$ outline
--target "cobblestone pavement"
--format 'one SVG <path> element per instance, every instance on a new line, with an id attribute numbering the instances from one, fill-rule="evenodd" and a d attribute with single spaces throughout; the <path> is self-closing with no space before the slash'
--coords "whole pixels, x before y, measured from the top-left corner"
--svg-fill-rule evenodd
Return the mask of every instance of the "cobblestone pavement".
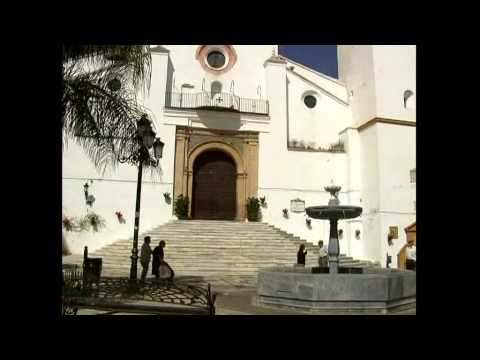
<path id="1" fill-rule="evenodd" d="M 174 282 L 175 286 L 182 288 L 190 285 L 200 287 L 206 289 L 210 282 L 212 292 L 217 294 L 216 305 L 216 315 L 312 315 L 312 313 L 293 309 L 287 309 L 267 308 L 256 305 L 254 301 L 256 293 L 256 276 L 221 276 L 209 277 L 180 275 L 175 277 Z M 115 315 L 132 315 L 131 313 L 117 312 L 109 312 L 86 309 L 80 309 L 77 315 L 98 315 L 102 314 Z M 395 315 L 416 315 L 416 309 L 412 309 L 396 313 Z M 147 277 L 146 288 L 156 286 L 152 279 Z M 101 279 L 108 288 L 108 284 L 114 284 L 112 278 Z M 110 296 L 115 296 L 115 291 L 113 286 L 110 291 Z M 172 294 L 172 299 L 175 299 L 175 293 Z M 155 294 L 155 290 L 151 293 Z M 188 296 L 185 301 L 188 301 Z"/>

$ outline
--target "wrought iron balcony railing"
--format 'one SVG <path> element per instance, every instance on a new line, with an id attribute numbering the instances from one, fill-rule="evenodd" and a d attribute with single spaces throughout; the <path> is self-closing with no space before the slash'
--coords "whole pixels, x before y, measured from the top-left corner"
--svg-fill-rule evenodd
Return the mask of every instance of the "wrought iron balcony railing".
<path id="1" fill-rule="evenodd" d="M 269 106 L 268 101 L 259 99 L 250 99 L 244 98 L 228 93 L 210 93 L 206 92 L 196 93 L 180 93 L 166 92 L 165 107 L 171 108 L 192 109 L 218 110 L 225 111 L 229 111 L 245 113 L 262 114 L 267 115 L 269 112 Z"/>

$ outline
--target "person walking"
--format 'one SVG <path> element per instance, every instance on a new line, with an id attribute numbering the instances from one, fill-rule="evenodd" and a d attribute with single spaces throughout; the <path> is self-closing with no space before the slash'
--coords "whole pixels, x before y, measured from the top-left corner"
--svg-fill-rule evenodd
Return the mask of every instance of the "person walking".
<path id="1" fill-rule="evenodd" d="M 152 273 L 156 278 L 157 280 L 162 279 L 166 279 L 172 282 L 174 275 L 174 271 L 170 266 L 164 259 L 164 248 L 166 244 L 164 240 L 161 240 L 159 244 L 153 251 L 152 269 Z"/>
<path id="2" fill-rule="evenodd" d="M 319 267 L 328 267 L 328 252 L 324 245 L 322 240 L 321 239 L 318 243 L 319 247 L 319 256 L 318 261 Z"/>
<path id="3" fill-rule="evenodd" d="M 301 244 L 297 253 L 297 265 L 301 266 L 305 266 L 307 252 L 305 249 L 305 244 Z"/>
<path id="4" fill-rule="evenodd" d="M 144 238 L 144 242 L 141 249 L 140 261 L 142 268 L 141 281 L 144 282 L 147 274 L 152 252 L 150 245 L 151 239 L 149 235 Z"/>

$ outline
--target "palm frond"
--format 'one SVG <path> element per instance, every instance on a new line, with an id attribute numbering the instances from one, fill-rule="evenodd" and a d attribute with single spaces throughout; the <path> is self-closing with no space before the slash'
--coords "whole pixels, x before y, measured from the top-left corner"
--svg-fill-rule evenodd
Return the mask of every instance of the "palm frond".
<path id="1" fill-rule="evenodd" d="M 151 72 L 151 60 L 149 46 L 88 45 L 76 46 L 64 46 L 63 59 L 63 75 L 64 85 L 62 97 L 62 124 L 64 135 L 64 145 L 68 144 L 68 139 L 72 139 L 82 146 L 96 167 L 104 172 L 109 167 L 115 168 L 119 164 L 118 157 L 127 156 L 137 149 L 138 143 L 136 136 L 136 120 L 149 111 L 137 103 L 136 96 L 138 92 L 149 88 Z M 116 91 L 110 90 L 109 85 L 113 79 L 120 81 L 121 87 Z M 156 172 L 162 172 L 158 168 Z"/>

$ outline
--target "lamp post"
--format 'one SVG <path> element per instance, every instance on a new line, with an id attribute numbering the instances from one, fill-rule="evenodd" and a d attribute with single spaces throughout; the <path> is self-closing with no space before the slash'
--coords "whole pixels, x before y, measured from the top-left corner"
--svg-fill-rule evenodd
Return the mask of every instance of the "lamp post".
<path id="1" fill-rule="evenodd" d="M 137 127 L 138 149 L 129 156 L 127 157 L 119 157 L 119 161 L 122 163 L 128 162 L 137 166 L 138 166 L 138 173 L 136 199 L 135 212 L 134 235 L 131 259 L 130 280 L 135 282 L 137 279 L 138 245 L 138 238 L 140 214 L 141 186 L 142 184 L 142 173 L 144 162 L 151 166 L 157 167 L 162 156 L 164 144 L 159 138 L 154 139 L 156 134 L 152 129 L 150 120 L 144 114 L 141 119 L 137 121 Z M 153 147 L 154 159 L 150 154 L 149 150 Z"/>

